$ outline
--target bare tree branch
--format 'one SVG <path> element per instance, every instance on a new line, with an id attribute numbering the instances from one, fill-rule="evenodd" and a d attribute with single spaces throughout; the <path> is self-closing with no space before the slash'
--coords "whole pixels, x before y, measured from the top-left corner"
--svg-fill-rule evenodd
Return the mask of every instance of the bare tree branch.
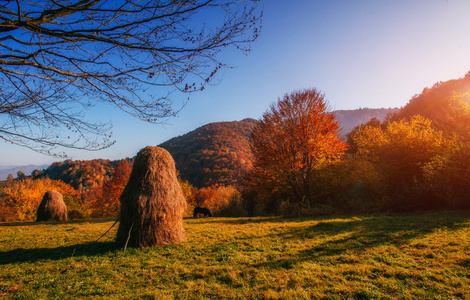
<path id="1" fill-rule="evenodd" d="M 261 14 L 257 8 L 257 0 L 40 0 L 0 1 L 0 139 L 52 155 L 57 146 L 93 150 L 105 148 L 114 143 L 110 137 L 111 124 L 86 121 L 86 110 L 98 103 L 109 103 L 139 119 L 149 122 L 160 122 L 176 113 L 171 96 L 174 92 L 189 93 L 203 90 L 215 78 L 217 71 L 226 65 L 218 60 L 219 52 L 230 46 L 244 52 L 250 52 L 249 44 L 257 38 L 260 30 Z"/>

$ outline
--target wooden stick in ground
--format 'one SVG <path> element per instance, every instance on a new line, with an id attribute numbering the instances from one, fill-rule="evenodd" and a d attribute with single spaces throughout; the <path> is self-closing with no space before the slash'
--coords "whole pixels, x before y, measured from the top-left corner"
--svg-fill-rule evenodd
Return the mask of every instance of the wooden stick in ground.
<path id="1" fill-rule="evenodd" d="M 129 241 L 131 233 L 132 228 L 133 228 L 134 223 L 133 221 L 129 230 L 128 235 L 124 248 L 124 252 L 126 252 L 127 245 Z"/>

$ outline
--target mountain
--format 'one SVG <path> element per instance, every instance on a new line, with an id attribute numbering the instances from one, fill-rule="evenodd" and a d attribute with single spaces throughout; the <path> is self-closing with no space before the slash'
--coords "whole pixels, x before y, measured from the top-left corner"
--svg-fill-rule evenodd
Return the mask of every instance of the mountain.
<path id="1" fill-rule="evenodd" d="M 9 174 L 11 174 L 16 178 L 18 170 L 22 172 L 26 175 L 30 175 L 34 170 L 41 170 L 45 169 L 50 165 L 28 165 L 24 166 L 0 166 L 0 180 L 6 180 Z"/>
<path id="2" fill-rule="evenodd" d="M 200 187 L 216 185 L 237 185 L 240 181 L 244 173 L 251 168 L 253 158 L 250 146 L 250 139 L 251 132 L 256 123 L 255 119 L 245 119 L 240 121 L 211 123 L 201 127 L 182 136 L 173 138 L 159 145 L 159 146 L 168 150 L 175 160 L 177 170 L 179 171 L 182 179 L 187 180 L 196 187 Z"/>
<path id="3" fill-rule="evenodd" d="M 344 135 L 350 132 L 354 127 L 358 125 L 367 123 L 371 118 L 376 118 L 382 121 L 389 115 L 394 113 L 399 110 L 396 108 L 383 108 L 377 109 L 363 108 L 353 110 L 338 110 L 333 112 L 337 120 L 340 124 L 342 129 L 340 134 Z"/>
<path id="4" fill-rule="evenodd" d="M 257 121 L 253 119 L 245 119 L 241 121 L 210 123 L 186 134 L 171 139 L 159 145 L 169 151 L 175 161 L 177 169 L 180 173 L 181 178 L 188 181 L 196 187 L 202 187 L 216 185 L 238 185 L 246 171 L 252 167 L 253 157 L 250 146 L 251 132 Z M 333 112 L 343 128 L 343 132 L 347 133 L 357 125 L 364 123 L 374 117 L 383 120 L 386 115 L 396 110 L 394 109 L 368 109 L 367 108 L 349 111 L 347 109 Z"/>
<path id="5" fill-rule="evenodd" d="M 250 146 L 251 132 L 257 121 L 249 118 L 239 121 L 210 123 L 185 134 L 171 139 L 159 145 L 169 151 L 174 159 L 181 178 L 188 181 L 194 186 L 199 187 L 218 185 L 231 185 L 238 186 L 243 176 L 252 166 L 253 157 Z M 67 160 L 63 162 L 57 162 L 50 165 L 13 167 L 0 169 L 0 180 L 5 180 L 10 173 L 16 176 L 18 169 L 29 176 L 33 170 L 44 170 L 34 175 L 35 178 L 46 176 L 52 179 L 59 179 L 71 185 L 77 189 L 90 189 L 97 184 L 110 177 L 117 161 L 103 160 L 77 161 Z M 340 110 L 333 112 L 342 127 L 342 134 L 347 133 L 357 125 L 364 123 L 374 117 L 383 120 L 386 115 L 396 110 L 394 109 L 372 109 L 364 108 L 355 110 Z"/>

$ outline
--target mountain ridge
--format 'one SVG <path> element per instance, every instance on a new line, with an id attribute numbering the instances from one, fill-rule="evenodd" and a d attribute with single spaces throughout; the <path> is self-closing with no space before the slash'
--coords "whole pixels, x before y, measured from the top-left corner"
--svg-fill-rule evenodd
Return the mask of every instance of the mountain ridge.
<path id="1" fill-rule="evenodd" d="M 251 132 L 257 121 L 251 118 L 246 118 L 239 121 L 231 121 L 213 122 L 199 127 L 182 135 L 174 137 L 158 145 L 169 151 L 175 161 L 176 167 L 180 174 L 181 178 L 188 181 L 193 185 L 197 187 L 228 185 L 238 186 L 243 176 L 252 166 L 253 157 L 250 144 Z M 58 162 L 48 165 L 8 166 L 12 168 L 0 171 L 0 180 L 5 180 L 10 173 L 16 177 L 16 173 L 20 170 L 26 175 L 30 175 L 32 171 L 45 169 L 39 176 L 47 176 L 52 179 L 60 179 L 75 186 L 79 184 L 76 177 L 90 177 L 82 172 L 89 170 L 95 170 L 91 173 L 100 176 L 101 180 L 109 175 L 116 161 L 112 161 L 104 159 L 96 159 L 87 161 L 70 161 Z M 373 117 L 382 120 L 389 114 L 397 110 L 390 108 L 370 109 L 366 107 L 354 110 L 338 110 L 333 112 L 342 128 L 341 134 L 344 135 L 358 125 L 366 122 Z M 91 179 L 87 179 L 85 186 L 92 185 Z"/>
<path id="2" fill-rule="evenodd" d="M 180 173 L 181 178 L 188 181 L 193 185 L 197 187 L 228 185 L 238 186 L 242 179 L 244 174 L 251 169 L 253 160 L 250 143 L 251 137 L 251 131 L 258 120 L 247 118 L 240 121 L 233 121 L 215 122 L 204 125 L 183 135 L 171 139 L 158 145 L 166 149 L 173 156 L 177 169 Z M 365 123 L 372 118 L 384 120 L 386 116 L 398 110 L 389 108 L 374 109 L 365 108 L 354 110 L 339 110 L 333 112 L 342 128 L 341 134 L 344 135 L 350 131 L 356 126 Z"/>
<path id="3" fill-rule="evenodd" d="M 44 164 L 38 165 L 31 164 L 27 165 L 17 166 L 13 165 L 5 166 L 0 166 L 0 180 L 6 180 L 9 174 L 12 174 L 15 179 L 17 176 L 17 172 L 20 171 L 24 173 L 25 175 L 29 175 L 35 170 L 43 170 L 50 166 L 49 164 Z"/>

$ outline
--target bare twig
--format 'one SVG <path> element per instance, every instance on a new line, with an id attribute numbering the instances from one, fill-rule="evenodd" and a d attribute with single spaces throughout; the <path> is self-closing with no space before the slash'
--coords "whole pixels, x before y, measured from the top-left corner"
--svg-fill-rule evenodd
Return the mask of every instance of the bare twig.
<path id="1" fill-rule="evenodd" d="M 54 154 L 55 147 L 64 147 L 93 150 L 109 147 L 115 142 L 110 138 L 111 128 L 109 123 L 90 122 L 86 118 L 86 110 L 98 103 L 108 103 L 144 121 L 155 123 L 163 122 L 177 112 L 173 107 L 175 92 L 190 94 L 202 90 L 214 80 L 219 69 L 226 65 L 218 60 L 218 53 L 229 46 L 248 53 L 250 43 L 259 36 L 261 14 L 257 9 L 257 0 L 88 0 L 16 0 L 0 3 L 0 138 L 12 143 L 28 147 L 40 152 Z"/>

